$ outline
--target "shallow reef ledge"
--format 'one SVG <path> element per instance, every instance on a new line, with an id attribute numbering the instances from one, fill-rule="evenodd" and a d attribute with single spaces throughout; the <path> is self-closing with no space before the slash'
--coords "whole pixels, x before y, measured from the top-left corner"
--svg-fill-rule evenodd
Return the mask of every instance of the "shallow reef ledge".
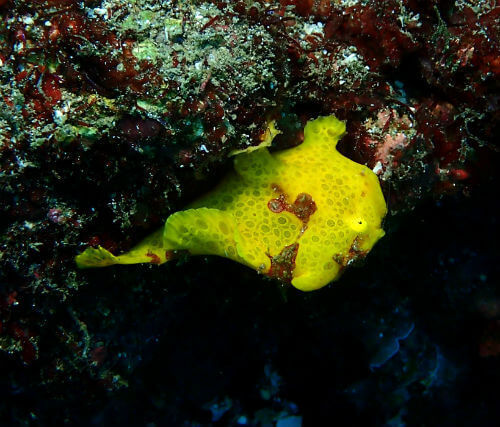
<path id="1" fill-rule="evenodd" d="M 0 418 L 8 424 L 61 423 L 78 419 L 82 425 L 117 420 L 142 426 L 146 421 L 174 425 L 320 425 L 325 415 L 350 416 L 353 424 L 416 425 L 453 418 L 487 425 L 496 406 L 490 404 L 499 376 L 500 334 L 495 239 L 496 222 L 499 151 L 500 7 L 491 1 L 337 0 L 173 1 L 149 0 L 0 0 L 0 352 L 2 391 Z M 337 284 L 309 294 L 302 294 L 222 258 L 180 256 L 160 269 L 148 265 L 79 271 L 73 259 L 87 247 L 101 247 L 113 254 L 124 253 L 164 224 L 166 219 L 209 192 L 231 170 L 235 152 L 248 152 L 269 139 L 269 122 L 279 131 L 268 148 L 272 155 L 302 144 L 307 121 L 333 115 L 347 124 L 346 134 L 337 145 L 339 153 L 376 174 L 388 208 L 384 237 L 366 258 L 364 268 L 349 270 Z M 274 275 L 286 277 L 295 253 L 293 246 L 275 256 Z M 279 200 L 271 207 L 310 211 L 311 199 Z M 132 415 L 135 399 L 144 405 Z"/>

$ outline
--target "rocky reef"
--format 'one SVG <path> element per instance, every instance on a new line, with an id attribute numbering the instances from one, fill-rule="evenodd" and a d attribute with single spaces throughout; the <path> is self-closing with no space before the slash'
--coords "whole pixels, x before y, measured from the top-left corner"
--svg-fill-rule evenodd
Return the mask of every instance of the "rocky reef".
<path id="1" fill-rule="evenodd" d="M 117 417 L 126 422 L 178 425 L 312 425 L 319 420 L 356 414 L 352 422 L 397 425 L 428 423 L 431 418 L 449 426 L 456 420 L 490 424 L 492 391 L 500 376 L 500 318 L 496 234 L 500 119 L 500 8 L 494 1 L 444 0 L 226 0 L 0 0 L 0 304 L 1 418 L 8 423 L 105 422 Z M 340 282 L 307 297 L 219 258 L 177 259 L 176 265 L 131 267 L 96 272 L 76 270 L 74 257 L 85 248 L 99 245 L 116 254 L 130 249 L 138 240 L 160 227 L 168 216 L 212 188 L 231 165 L 230 152 L 259 144 L 271 119 L 282 132 L 273 142 L 274 151 L 302 143 L 304 125 L 309 119 L 333 114 L 347 123 L 347 133 L 337 147 L 343 154 L 377 173 L 389 208 L 385 237 L 360 269 L 348 273 Z M 143 407 L 132 415 L 131 402 L 139 402 Z"/>

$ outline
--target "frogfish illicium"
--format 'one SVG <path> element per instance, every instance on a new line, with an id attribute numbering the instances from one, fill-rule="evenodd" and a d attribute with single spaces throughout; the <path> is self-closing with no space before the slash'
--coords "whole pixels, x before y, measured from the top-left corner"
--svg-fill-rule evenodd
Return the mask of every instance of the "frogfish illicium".
<path id="1" fill-rule="evenodd" d="M 345 157 L 336 150 L 336 144 L 345 131 L 345 124 L 333 116 L 316 118 L 305 125 L 303 143 L 296 147 L 272 153 L 263 145 L 237 153 L 234 159 L 234 171 L 228 174 L 216 188 L 193 203 L 185 210 L 170 215 L 163 228 L 152 234 L 127 253 L 115 256 L 102 247 L 89 248 L 75 258 L 79 268 L 106 266 L 116 264 L 150 263 L 162 264 L 183 251 L 193 255 L 216 255 L 228 258 L 250 267 L 263 274 L 288 282 L 300 290 L 307 291 L 318 289 L 337 279 L 346 266 L 354 260 L 365 256 L 384 234 L 381 225 L 387 209 L 377 176 L 368 168 Z M 270 135 L 276 134 L 272 125 Z"/>

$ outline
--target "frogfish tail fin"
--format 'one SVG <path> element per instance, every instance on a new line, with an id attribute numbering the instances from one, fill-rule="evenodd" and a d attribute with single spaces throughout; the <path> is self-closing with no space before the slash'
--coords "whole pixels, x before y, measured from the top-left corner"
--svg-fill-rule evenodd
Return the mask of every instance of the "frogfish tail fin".
<path id="1" fill-rule="evenodd" d="M 169 260 L 173 257 L 172 251 L 168 250 L 164 247 L 163 236 L 163 227 L 151 235 L 146 238 L 128 252 L 117 256 L 114 255 L 109 251 L 100 246 L 96 248 L 88 248 L 82 253 L 75 258 L 76 263 L 79 268 L 87 268 L 104 267 L 116 264 L 130 264 L 143 263 L 162 264 Z"/>
<path id="2" fill-rule="evenodd" d="M 79 254 L 75 259 L 78 268 L 86 268 L 103 267 L 111 265 L 118 263 L 116 257 L 112 253 L 100 246 L 96 248 L 88 247 L 83 253 Z"/>

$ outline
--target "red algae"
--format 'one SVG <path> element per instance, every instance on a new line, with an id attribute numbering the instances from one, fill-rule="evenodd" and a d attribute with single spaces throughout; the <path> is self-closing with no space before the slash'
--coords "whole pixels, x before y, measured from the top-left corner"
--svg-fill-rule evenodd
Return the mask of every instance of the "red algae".
<path id="1" fill-rule="evenodd" d="M 147 255 L 146 256 L 152 259 L 149 261 L 153 264 L 157 264 L 157 265 L 161 263 L 161 259 L 160 258 L 157 254 L 150 252 L 149 252 L 145 254 Z"/>
<path id="2" fill-rule="evenodd" d="M 271 265 L 270 269 L 267 274 L 268 276 L 282 281 L 288 283 L 292 280 L 293 276 L 293 271 L 295 267 L 295 261 L 299 247 L 299 243 L 295 243 L 285 247 L 278 255 L 272 256 L 268 255 L 271 261 Z"/>
<path id="3" fill-rule="evenodd" d="M 304 193 L 300 193 L 291 205 L 287 200 L 288 196 L 276 185 L 273 186 L 274 190 L 280 195 L 276 198 L 269 200 L 267 205 L 270 211 L 274 213 L 279 213 L 285 211 L 287 211 L 293 214 L 306 225 L 310 217 L 318 209 L 311 195 Z"/>

